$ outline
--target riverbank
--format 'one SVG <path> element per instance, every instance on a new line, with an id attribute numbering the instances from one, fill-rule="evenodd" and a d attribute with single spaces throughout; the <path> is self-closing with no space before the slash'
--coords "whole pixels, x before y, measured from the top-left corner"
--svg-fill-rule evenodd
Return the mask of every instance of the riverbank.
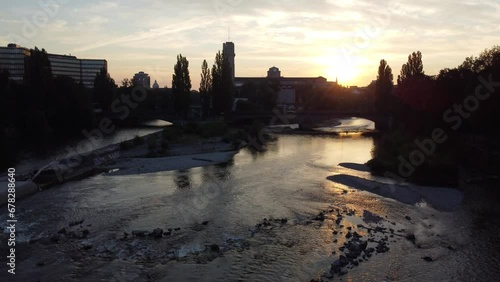
<path id="1" fill-rule="evenodd" d="M 372 154 L 373 158 L 367 163 L 374 175 L 384 176 L 391 175 L 400 180 L 403 179 L 421 185 L 456 187 L 461 176 L 460 170 L 468 171 L 470 181 L 490 179 L 496 179 L 500 177 L 500 150 L 498 138 L 475 134 L 460 134 L 447 137 L 444 142 L 438 143 L 425 136 L 416 136 L 411 133 L 399 131 L 384 132 L 381 136 L 375 136 L 374 141 L 375 146 Z"/>
<path id="2" fill-rule="evenodd" d="M 29 182 L 38 189 L 28 189 L 26 193 L 19 193 L 19 199 L 29 196 L 39 191 L 48 189 L 54 186 L 104 173 L 111 175 L 125 175 L 151 173 L 176 170 L 184 170 L 196 167 L 214 165 L 229 162 L 238 152 L 240 148 L 247 146 L 246 141 L 253 132 L 259 133 L 259 127 L 253 125 L 248 128 L 249 132 L 235 128 L 229 128 L 222 120 L 202 123 L 190 123 L 183 126 L 172 126 L 151 134 L 140 136 L 78 155 L 71 155 L 48 163 L 39 161 L 35 162 L 29 166 L 25 165 L 21 171 L 16 170 L 16 180 Z M 266 142 L 272 139 L 267 132 L 259 142 Z M 255 149 L 263 150 L 264 146 L 259 146 Z M 1 199 L 4 203 L 7 199 Z"/>

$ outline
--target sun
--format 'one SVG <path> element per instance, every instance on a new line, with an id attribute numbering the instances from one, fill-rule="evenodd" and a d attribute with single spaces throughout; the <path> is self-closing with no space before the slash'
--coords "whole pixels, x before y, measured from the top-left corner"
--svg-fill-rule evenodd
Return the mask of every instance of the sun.
<path id="1" fill-rule="evenodd" d="M 358 65 L 355 60 L 349 60 L 349 58 L 344 58 L 340 55 L 335 56 L 326 56 L 320 59 L 321 63 L 322 73 L 329 81 L 334 81 L 337 79 L 340 84 L 345 85 L 354 85 L 359 75 L 360 75 Z"/>

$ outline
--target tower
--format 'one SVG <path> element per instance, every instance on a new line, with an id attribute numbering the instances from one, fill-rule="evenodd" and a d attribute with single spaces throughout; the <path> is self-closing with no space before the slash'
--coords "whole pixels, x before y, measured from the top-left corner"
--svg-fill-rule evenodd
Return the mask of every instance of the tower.
<path id="1" fill-rule="evenodd" d="M 223 44 L 223 53 L 226 58 L 229 62 L 231 67 L 232 73 L 232 79 L 234 83 L 235 77 L 235 46 L 233 42 L 227 42 Z"/>

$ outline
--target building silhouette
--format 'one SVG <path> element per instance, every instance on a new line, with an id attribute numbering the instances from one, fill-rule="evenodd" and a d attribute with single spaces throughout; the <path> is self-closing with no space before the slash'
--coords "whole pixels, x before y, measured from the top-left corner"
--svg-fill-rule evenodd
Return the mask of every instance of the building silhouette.
<path id="1" fill-rule="evenodd" d="M 147 89 L 148 89 L 152 88 L 150 87 L 151 83 L 150 82 L 150 78 L 149 74 L 143 72 L 143 71 L 139 71 L 141 72 L 135 74 L 133 78 L 133 85 L 136 86 L 141 86 Z"/>
<path id="2" fill-rule="evenodd" d="M 51 69 L 53 76 L 65 76 L 73 78 L 77 83 L 81 83 L 88 88 L 93 88 L 94 80 L 98 73 L 103 69 L 107 70 L 107 61 L 102 59 L 78 59 L 77 57 L 69 55 L 47 54 L 51 65 Z M 0 47 L 0 70 L 6 70 L 10 74 L 9 79 L 17 83 L 21 84 L 26 82 L 26 74 L 27 66 L 31 53 L 29 49 L 12 43 L 5 47 Z"/>
<path id="3" fill-rule="evenodd" d="M 27 60 L 30 56 L 30 50 L 15 44 L 11 43 L 6 47 L 0 47 L 0 70 L 8 71 L 10 75 L 10 80 L 20 84 L 24 83 L 26 78 L 25 74 L 28 61 Z"/>
<path id="4" fill-rule="evenodd" d="M 235 77 L 235 98 L 238 100 L 244 100 L 250 97 L 242 97 L 242 87 L 246 84 L 251 84 L 258 85 L 267 82 L 275 83 L 279 89 L 277 100 L 277 107 L 284 109 L 295 108 L 302 103 L 301 99 L 299 97 L 304 95 L 297 95 L 303 89 L 325 88 L 333 84 L 337 84 L 337 82 L 328 82 L 327 79 L 321 76 L 317 77 L 283 77 L 279 68 L 272 66 L 267 72 L 267 77 Z"/>
<path id="5" fill-rule="evenodd" d="M 235 78 L 235 44 L 232 42 L 225 42 L 227 43 L 223 43 L 223 54 L 230 64 L 232 72 L 232 80 L 234 84 Z"/>

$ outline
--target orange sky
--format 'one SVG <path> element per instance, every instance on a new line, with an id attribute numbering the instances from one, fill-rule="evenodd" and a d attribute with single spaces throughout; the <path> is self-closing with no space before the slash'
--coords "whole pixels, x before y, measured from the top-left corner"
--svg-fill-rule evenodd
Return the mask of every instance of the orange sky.
<path id="1" fill-rule="evenodd" d="M 396 77 L 410 52 L 420 50 L 423 55 L 424 68 L 427 74 L 437 74 L 441 68 L 458 66 L 467 56 L 477 55 L 484 49 L 500 42 L 500 11 L 498 2 L 488 1 L 457 3 L 450 1 L 400 1 L 396 2 L 378 1 L 320 0 L 313 3 L 304 0 L 246 1 L 239 0 L 183 1 L 138 0 L 134 1 L 90 1 L 49 0 L 45 1 L 10 1 L 3 4 L 0 20 L 0 44 L 4 45 L 13 42 L 29 48 L 36 46 L 44 48 L 50 53 L 71 54 L 81 58 L 102 58 L 108 60 L 109 72 L 118 84 L 124 78 L 130 78 L 138 71 L 145 71 L 162 86 L 171 85 L 171 77 L 177 54 L 181 53 L 189 59 L 193 88 L 197 90 L 203 58 L 212 64 L 216 53 L 228 39 L 228 27 L 231 27 L 230 38 L 236 45 L 236 76 L 265 76 L 269 66 L 280 67 L 283 76 L 323 76 L 333 81 L 337 76 L 341 84 L 363 86 L 375 79 L 379 61 L 383 58 L 387 60 Z"/>

